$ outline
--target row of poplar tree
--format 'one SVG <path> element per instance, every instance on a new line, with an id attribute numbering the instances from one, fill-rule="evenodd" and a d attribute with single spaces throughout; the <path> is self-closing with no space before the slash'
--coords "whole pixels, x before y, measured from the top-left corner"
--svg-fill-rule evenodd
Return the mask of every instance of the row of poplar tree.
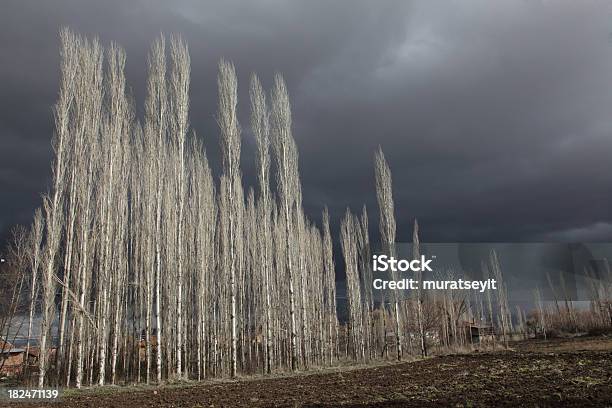
<path id="1" fill-rule="evenodd" d="M 420 294 L 416 302 L 403 302 L 395 296 L 375 302 L 364 249 L 369 246 L 366 208 L 360 219 L 347 212 L 341 226 L 341 243 L 347 274 L 348 325 L 338 324 L 335 274 L 328 212 L 324 209 L 320 229 L 303 214 L 297 147 L 292 134 L 291 109 L 286 86 L 281 76 L 276 74 L 271 92 L 265 92 L 255 74 L 250 81 L 251 130 L 257 145 L 257 188 L 244 189 L 240 169 L 241 127 L 237 118 L 237 77 L 232 63 L 219 62 L 217 123 L 220 129 L 223 164 L 221 177 L 214 179 L 203 147 L 189 126 L 190 59 L 186 43 L 179 37 L 171 37 L 167 48 L 164 36 L 155 41 L 150 51 L 144 118 L 138 119 L 125 83 L 125 52 L 114 44 L 104 49 L 100 44 L 64 29 L 61 33 L 61 83 L 55 114 L 53 178 L 31 228 L 31 277 L 28 282 L 30 310 L 28 338 L 35 332 L 40 334 L 38 383 L 82 386 L 94 384 L 162 381 L 175 378 L 195 378 L 291 370 L 335 364 L 342 356 L 359 360 L 387 355 L 390 346 L 401 360 L 403 347 L 418 339 L 425 354 L 426 304 Z M 391 248 L 396 237 L 390 171 L 381 150 L 375 156 L 376 183 L 380 214 L 381 239 Z M 445 313 L 454 308 L 463 303 L 450 299 Z M 438 319 L 450 334 L 450 318 Z M 455 309 L 452 322 L 456 325 L 461 311 Z M 419 336 L 407 335 L 409 323 Z M 41 328 L 32 327 L 38 314 Z"/>

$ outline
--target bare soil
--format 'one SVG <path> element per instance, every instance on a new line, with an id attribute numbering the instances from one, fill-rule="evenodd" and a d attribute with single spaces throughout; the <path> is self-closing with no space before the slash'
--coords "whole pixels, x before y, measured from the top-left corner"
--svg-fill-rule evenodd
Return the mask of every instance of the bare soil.
<path id="1" fill-rule="evenodd" d="M 600 337 L 549 340 L 514 343 L 508 351 L 480 352 L 440 356 L 412 362 L 380 365 L 369 368 L 331 371 L 282 377 L 221 381 L 155 388 L 109 387 L 73 392 L 63 397 L 60 404 L 66 407 L 331 407 L 414 407 L 447 406 L 462 407 L 535 406 L 612 407 L 612 338 Z M 22 402 L 12 406 L 44 406 L 40 404 L 26 404 Z"/>

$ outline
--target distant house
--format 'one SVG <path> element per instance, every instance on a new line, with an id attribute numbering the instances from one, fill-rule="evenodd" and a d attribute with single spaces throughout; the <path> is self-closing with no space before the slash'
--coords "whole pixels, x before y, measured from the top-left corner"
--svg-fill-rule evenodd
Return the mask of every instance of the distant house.
<path id="1" fill-rule="evenodd" d="M 4 351 L 0 354 L 0 376 L 10 376 L 17 375 L 21 373 L 23 368 L 23 361 L 25 353 L 25 349 L 17 348 L 11 348 Z"/>
<path id="2" fill-rule="evenodd" d="M 140 362 L 146 362 L 146 331 L 143 329 L 141 332 L 139 340 L 139 358 Z M 151 352 L 155 354 L 157 347 L 157 328 L 152 328 L 149 339 L 151 346 Z"/>
<path id="3" fill-rule="evenodd" d="M 472 343 L 483 341 L 489 341 L 494 339 L 495 333 L 494 327 L 492 325 L 484 323 L 480 323 L 473 321 L 463 321 L 462 325 Z"/>
<path id="4" fill-rule="evenodd" d="M 18 375 L 22 373 L 23 369 L 24 360 L 26 357 L 26 349 L 24 348 L 14 347 L 14 345 L 0 338 L 0 377 Z M 27 363 L 34 365 L 37 361 L 37 356 L 31 352 L 28 355 Z"/>
<path id="5" fill-rule="evenodd" d="M 19 375 L 23 372 L 24 365 L 24 361 L 30 366 L 36 366 L 38 362 L 38 351 L 34 348 L 30 348 L 26 361 L 26 348 L 16 347 L 12 344 L 4 339 L 0 339 L 0 377 Z"/>

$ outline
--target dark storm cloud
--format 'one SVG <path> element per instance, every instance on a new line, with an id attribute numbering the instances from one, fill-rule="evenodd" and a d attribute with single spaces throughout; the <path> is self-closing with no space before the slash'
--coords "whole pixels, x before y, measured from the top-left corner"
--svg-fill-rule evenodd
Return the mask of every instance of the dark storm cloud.
<path id="1" fill-rule="evenodd" d="M 64 24 L 86 35 L 98 35 L 103 42 L 116 41 L 127 49 L 127 76 L 138 103 L 143 104 L 148 44 L 160 33 L 181 32 L 188 41 L 192 57 L 191 125 L 204 140 L 215 167 L 219 166 L 218 134 L 213 117 L 216 109 L 216 62 L 223 56 L 235 62 L 239 75 L 245 146 L 243 171 L 247 182 L 252 182 L 252 142 L 248 129 L 247 88 L 249 73 L 256 70 L 268 87 L 276 70 L 284 73 L 292 96 L 295 136 L 299 146 L 305 208 L 315 220 L 326 203 L 337 222 L 347 205 L 357 211 L 366 203 L 375 229 L 377 212 L 372 163 L 374 150 L 381 144 L 393 171 L 399 238 L 409 239 L 411 218 L 419 217 L 424 241 L 451 241 L 612 239 L 612 173 L 608 170 L 612 149 L 612 8 L 601 1 L 464 1 L 460 2 L 356 1 L 247 2 L 157 1 L 87 1 L 3 1 L 0 13 L 0 188 L 0 231 L 15 222 L 27 223 L 48 183 L 51 156 L 52 106 L 58 90 L 58 30 Z"/>

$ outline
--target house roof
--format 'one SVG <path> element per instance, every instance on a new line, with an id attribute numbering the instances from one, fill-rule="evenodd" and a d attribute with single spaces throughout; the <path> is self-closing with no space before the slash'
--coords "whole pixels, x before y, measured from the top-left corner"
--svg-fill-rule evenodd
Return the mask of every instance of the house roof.
<path id="1" fill-rule="evenodd" d="M 2 338 L 0 338 L 0 351 L 6 351 L 11 349 L 14 348 L 13 344 L 7 341 Z"/>
<path id="2" fill-rule="evenodd" d="M 1 351 L 0 349 L 0 353 L 3 354 L 15 354 L 25 352 L 25 349 L 19 348 L 12 348 L 7 350 Z"/>

